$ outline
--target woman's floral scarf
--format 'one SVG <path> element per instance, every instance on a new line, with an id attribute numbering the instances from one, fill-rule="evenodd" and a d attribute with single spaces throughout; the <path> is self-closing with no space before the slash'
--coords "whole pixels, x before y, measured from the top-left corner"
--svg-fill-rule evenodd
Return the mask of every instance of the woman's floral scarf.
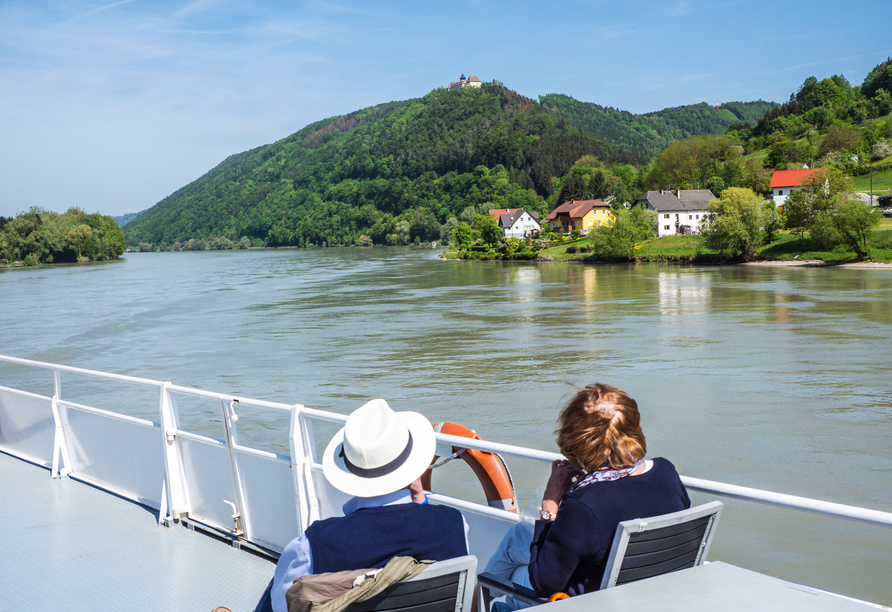
<path id="1" fill-rule="evenodd" d="M 645 462 L 643 458 L 630 467 L 617 470 L 612 469 L 607 465 L 595 471 L 588 474 L 574 483 L 571 487 L 568 492 L 572 492 L 593 483 L 600 482 L 614 481 L 623 478 L 632 474 Z"/>

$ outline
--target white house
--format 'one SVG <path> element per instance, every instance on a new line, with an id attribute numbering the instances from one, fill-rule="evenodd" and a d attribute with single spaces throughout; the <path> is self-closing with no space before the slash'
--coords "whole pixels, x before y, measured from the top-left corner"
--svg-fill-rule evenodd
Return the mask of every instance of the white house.
<path id="1" fill-rule="evenodd" d="M 777 207 L 782 207 L 786 199 L 793 191 L 798 189 L 802 181 L 814 173 L 822 171 L 822 169 L 806 169 L 774 171 L 770 185 L 774 202 Z"/>
<path id="2" fill-rule="evenodd" d="M 658 215 L 658 237 L 684 233 L 684 226 L 688 227 L 690 233 L 700 233 L 709 209 L 709 202 L 716 197 L 708 190 L 677 190 L 665 191 L 647 191 L 636 199 L 634 205 L 655 211 Z"/>
<path id="3" fill-rule="evenodd" d="M 460 80 L 455 82 L 451 82 L 448 87 L 448 91 L 458 91 L 466 87 L 474 87 L 479 88 L 482 84 L 478 77 L 474 76 L 473 75 L 467 78 L 462 73 Z"/>
<path id="4" fill-rule="evenodd" d="M 541 229 L 537 213 L 533 212 L 529 212 L 524 209 L 497 209 L 493 210 L 488 210 L 489 214 L 497 219 L 505 237 L 512 237 L 523 238 L 532 236 L 538 233 Z"/>

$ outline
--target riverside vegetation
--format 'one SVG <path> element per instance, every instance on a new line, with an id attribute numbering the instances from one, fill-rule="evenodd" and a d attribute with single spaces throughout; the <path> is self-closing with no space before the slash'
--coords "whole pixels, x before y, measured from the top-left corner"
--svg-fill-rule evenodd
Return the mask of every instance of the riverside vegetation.
<path id="1" fill-rule="evenodd" d="M 888 59 L 869 73 L 860 86 L 852 86 L 844 77 L 808 78 L 782 106 L 767 102 L 727 103 L 720 108 L 699 104 L 638 116 L 553 94 L 529 100 L 496 81 L 455 92 L 438 89 L 421 98 L 385 104 L 316 122 L 275 143 L 237 154 L 128 222 L 124 228 L 129 245 L 143 251 L 218 248 L 400 245 L 431 242 L 450 243 L 454 253 L 498 253 L 519 259 L 534 253 L 534 243 L 489 242 L 488 209 L 523 208 L 542 217 L 564 201 L 594 198 L 610 199 L 619 227 L 598 232 L 584 246 L 604 260 L 638 257 L 648 237 L 644 218 L 625 211 L 623 204 L 650 189 L 708 189 L 721 198 L 726 190 L 747 189 L 760 197 L 767 192 L 772 171 L 810 165 L 855 178 L 860 189 L 872 178 L 880 185 L 892 169 L 892 71 Z M 863 212 L 848 204 L 850 186 L 843 186 L 832 201 L 807 204 L 815 210 L 807 225 L 797 225 L 761 206 L 749 206 L 751 196 L 733 199 L 738 204 L 714 212 L 716 229 L 699 238 L 703 250 L 731 259 L 755 258 L 789 226 L 802 249 L 833 253 L 852 252 L 857 259 L 877 256 L 870 227 L 854 230 L 841 220 Z M 753 218 L 769 225 L 751 232 Z M 736 233 L 739 239 L 722 239 L 722 233 Z"/>
<path id="2" fill-rule="evenodd" d="M 32 207 L 27 213 L 21 213 L 12 219 L 0 217 L 0 265 L 34 265 L 44 263 L 53 263 L 99 261 L 117 258 L 125 251 L 125 233 L 111 217 L 98 214 L 88 214 L 77 208 L 72 208 L 61 214 Z"/>

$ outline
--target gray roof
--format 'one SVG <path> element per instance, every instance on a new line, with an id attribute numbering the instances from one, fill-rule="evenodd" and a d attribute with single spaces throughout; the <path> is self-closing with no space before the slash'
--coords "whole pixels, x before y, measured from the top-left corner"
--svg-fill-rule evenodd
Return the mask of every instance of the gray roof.
<path id="1" fill-rule="evenodd" d="M 512 227 L 515 222 L 525 213 L 529 214 L 538 224 L 538 213 L 527 211 L 524 209 L 517 209 L 514 213 L 508 214 L 502 214 L 500 217 L 500 225 L 503 227 Z"/>
<path id="2" fill-rule="evenodd" d="M 709 189 L 701 190 L 655 191 L 649 191 L 635 199 L 635 204 L 647 202 L 658 212 L 672 212 L 708 210 L 709 204 L 715 197 Z"/>

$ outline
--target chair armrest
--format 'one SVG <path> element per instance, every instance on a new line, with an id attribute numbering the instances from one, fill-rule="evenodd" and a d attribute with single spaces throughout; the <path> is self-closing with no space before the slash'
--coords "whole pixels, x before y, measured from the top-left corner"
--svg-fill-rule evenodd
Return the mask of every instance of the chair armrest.
<path id="1" fill-rule="evenodd" d="M 536 592 L 529 588 L 522 585 L 505 580 L 490 573 L 480 573 L 477 577 L 481 600 L 486 606 L 480 610 L 488 610 L 489 601 L 493 598 L 493 592 L 496 597 L 502 594 L 507 595 L 518 601 L 534 606 L 542 604 L 547 602 L 547 598 L 539 596 Z"/>

